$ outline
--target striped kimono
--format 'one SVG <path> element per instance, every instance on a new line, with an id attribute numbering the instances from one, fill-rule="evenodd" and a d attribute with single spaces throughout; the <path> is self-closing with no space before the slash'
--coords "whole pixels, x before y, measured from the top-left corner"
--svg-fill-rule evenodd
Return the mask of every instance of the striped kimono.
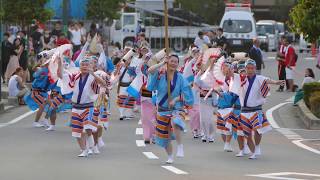
<path id="1" fill-rule="evenodd" d="M 173 124 L 177 125 L 181 130 L 185 131 L 185 127 L 184 118 L 185 120 L 184 106 L 192 106 L 194 102 L 192 91 L 187 81 L 183 78 L 182 74 L 176 71 L 174 74 L 173 80 L 170 83 L 171 99 L 176 101 L 173 107 L 169 109 L 168 102 L 167 78 L 166 73 L 161 73 L 157 71 L 152 74 L 149 74 L 148 78 L 147 89 L 150 91 L 157 91 L 157 97 L 156 102 L 158 113 L 157 111 L 156 128 L 156 137 L 155 142 L 160 146 L 166 148 L 168 144 L 174 137 L 172 131 Z"/>
<path id="2" fill-rule="evenodd" d="M 260 134 L 263 134 L 271 130 L 272 128 L 267 119 L 264 112 L 262 110 L 262 106 L 265 102 L 267 96 L 270 89 L 267 83 L 268 78 L 260 75 L 256 75 L 252 77 L 243 77 L 239 75 L 235 74 L 234 80 L 235 82 L 231 90 L 239 94 L 240 104 L 241 102 L 240 124 L 244 134 L 247 137 L 251 135 L 252 131 L 256 131 Z"/>
<path id="3" fill-rule="evenodd" d="M 94 103 L 96 99 L 99 92 L 100 87 L 95 79 L 92 74 L 81 75 L 81 73 L 77 73 L 71 74 L 64 73 L 62 81 L 63 81 L 63 85 L 61 88 L 62 92 L 73 92 L 72 99 L 72 115 L 71 119 L 72 135 L 74 137 L 80 138 L 82 133 L 84 129 L 90 129 L 95 132 L 97 130 L 98 122 L 97 120 L 93 119 L 94 107 Z"/>
<path id="4" fill-rule="evenodd" d="M 117 94 L 118 92 L 117 102 L 118 108 L 119 106 L 120 117 L 131 117 L 133 116 L 132 113 L 135 103 L 135 98 L 130 96 L 129 95 L 127 91 L 127 90 L 129 86 L 136 74 L 135 75 L 135 71 L 134 67 L 129 67 L 127 68 L 122 68 L 120 72 L 121 72 L 121 75 L 119 80 L 118 89 Z"/>
<path id="5" fill-rule="evenodd" d="M 39 108 L 40 107 L 45 107 L 45 106 L 47 103 L 48 95 L 47 91 L 50 84 L 48 78 L 48 68 L 44 67 L 40 67 L 33 75 L 34 79 L 32 83 L 32 90 L 30 94 L 25 95 L 24 100 L 28 106 L 31 110 L 35 110 Z"/>

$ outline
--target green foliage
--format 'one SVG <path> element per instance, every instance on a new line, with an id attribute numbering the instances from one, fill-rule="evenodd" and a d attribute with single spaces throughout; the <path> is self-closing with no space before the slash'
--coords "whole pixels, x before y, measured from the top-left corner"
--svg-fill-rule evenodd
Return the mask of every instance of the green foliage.
<path id="1" fill-rule="evenodd" d="M 313 92 L 310 98 L 309 99 L 310 105 L 310 109 L 313 114 L 320 118 L 320 89 L 319 91 Z"/>
<path id="2" fill-rule="evenodd" d="M 222 17 L 223 16 L 225 7 L 224 0 L 198 0 L 176 0 L 175 2 L 177 7 L 178 6 L 181 5 L 181 8 L 187 10 L 188 10 L 204 18 L 204 22 L 208 23 L 209 24 L 219 24 Z"/>
<path id="3" fill-rule="evenodd" d="M 294 7 L 292 9 L 290 12 L 289 17 L 290 15 L 289 25 L 292 30 L 293 31 L 299 34 L 302 33 L 307 40 L 311 42 L 316 42 L 320 35 L 320 1 L 318 0 L 299 0 L 298 4 Z"/>
<path id="4" fill-rule="evenodd" d="M 303 88 L 304 94 L 304 100 L 307 106 L 310 108 L 310 98 L 314 92 L 320 92 L 320 83 L 318 82 L 314 82 L 312 83 L 308 83 L 304 84 Z"/>
<path id="5" fill-rule="evenodd" d="M 45 5 L 49 0 L 6 0 L 4 1 L 3 2 L 3 19 L 5 23 L 15 23 L 17 24 L 26 25 L 31 23 L 33 19 L 36 19 L 40 21 L 40 22 L 44 22 L 50 20 L 53 15 L 53 11 L 44 7 Z"/>
<path id="6" fill-rule="evenodd" d="M 275 5 L 276 6 L 272 7 L 271 12 L 272 17 L 278 21 L 284 22 L 288 20 L 288 15 L 290 11 L 291 7 L 290 4 L 293 4 L 293 2 L 287 2 L 293 0 L 275 0 Z"/>
<path id="7" fill-rule="evenodd" d="M 105 19 L 105 18 L 112 19 L 116 19 L 120 16 L 118 12 L 120 9 L 120 3 L 122 3 L 126 1 L 124 0 L 89 0 L 87 6 L 87 18 L 89 19 L 101 21 Z"/>

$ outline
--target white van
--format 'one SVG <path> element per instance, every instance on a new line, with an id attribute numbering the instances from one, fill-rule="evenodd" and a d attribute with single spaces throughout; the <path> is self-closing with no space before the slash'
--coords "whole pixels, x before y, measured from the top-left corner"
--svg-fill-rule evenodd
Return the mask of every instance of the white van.
<path id="1" fill-rule="evenodd" d="M 240 51 L 248 52 L 252 46 L 252 40 L 257 37 L 256 29 L 256 25 L 255 20 L 251 11 L 251 4 L 233 3 L 227 3 L 226 5 L 225 12 L 220 23 L 220 27 L 223 28 L 224 35 L 227 39 L 228 43 L 228 49 L 229 53 L 234 52 L 242 52 Z"/>
<path id="2" fill-rule="evenodd" d="M 276 21 L 272 20 L 261 20 L 256 23 L 256 26 L 258 38 L 260 40 L 261 44 L 261 49 L 264 49 L 267 53 L 269 50 L 273 51 L 277 51 L 279 43 L 279 38 L 278 25 Z"/>

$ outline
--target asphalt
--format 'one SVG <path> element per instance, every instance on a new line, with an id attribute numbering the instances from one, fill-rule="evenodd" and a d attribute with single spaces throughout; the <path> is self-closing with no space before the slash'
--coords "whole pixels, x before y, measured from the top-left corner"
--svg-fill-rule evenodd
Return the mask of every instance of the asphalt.
<path id="1" fill-rule="evenodd" d="M 223 145 L 220 137 L 216 136 L 216 141 L 211 144 L 201 142 L 192 138 L 190 131 L 184 135 L 185 158 L 176 159 L 172 167 L 182 171 L 173 172 L 164 168 L 166 157 L 164 150 L 155 145 L 137 146 L 136 140 L 142 140 L 142 135 L 136 135 L 136 129 L 142 126 L 138 124 L 139 114 L 131 121 L 119 121 L 117 107 L 113 102 L 111 112 L 110 128 L 104 135 L 106 146 L 99 155 L 95 155 L 88 158 L 77 158 L 80 151 L 75 141 L 71 136 L 70 128 L 65 125 L 70 117 L 70 113 L 60 113 L 57 122 L 57 130 L 53 132 L 46 132 L 42 129 L 32 128 L 33 114 L 12 125 L 6 123 L 30 111 L 25 107 L 12 109 L 0 115 L 0 180 L 36 180 L 40 179 L 53 180 L 61 179 L 94 180 L 102 179 L 123 180 L 157 179 L 161 180 L 222 179 L 264 179 L 259 177 L 247 176 L 268 173 L 291 172 L 314 174 L 319 174 L 320 155 L 298 147 L 289 139 L 276 129 L 264 136 L 262 142 L 262 156 L 255 160 L 250 160 L 246 157 L 237 159 L 235 155 L 238 149 L 233 141 L 234 152 L 229 153 L 223 152 Z M 282 129 L 288 128 L 305 139 L 320 139 L 320 132 L 306 130 L 302 122 L 297 115 L 295 108 L 289 103 L 274 111 L 273 117 Z M 295 94 L 285 92 L 281 93 L 275 92 L 277 87 L 273 87 L 267 103 L 264 107 L 265 110 L 285 101 Z M 272 78 L 277 78 L 276 62 L 271 59 L 266 61 L 267 68 L 262 73 Z M 298 60 L 297 71 L 303 72 L 306 67 L 314 67 L 316 61 L 308 60 Z M 160 159 L 149 159 L 142 152 L 151 152 Z M 320 142 L 305 142 L 312 147 L 317 148 Z M 300 179 L 313 179 L 309 176 L 301 175 Z M 304 77 L 299 77 L 296 81 L 299 85 Z M 316 69 L 316 76 L 320 77 L 320 71 Z M 274 53 L 267 53 L 268 56 L 275 57 Z M 306 54 L 298 56 L 302 59 Z"/>

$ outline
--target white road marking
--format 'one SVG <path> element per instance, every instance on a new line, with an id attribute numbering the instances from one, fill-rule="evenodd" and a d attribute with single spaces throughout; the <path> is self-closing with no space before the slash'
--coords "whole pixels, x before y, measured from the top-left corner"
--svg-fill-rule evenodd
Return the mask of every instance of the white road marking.
<path id="1" fill-rule="evenodd" d="M 276 121 L 274 119 L 272 114 L 274 110 L 275 110 L 291 102 L 283 102 L 285 103 L 281 103 L 267 110 L 266 115 L 268 120 L 272 127 L 276 129 L 280 128 L 280 127 Z"/>
<path id="2" fill-rule="evenodd" d="M 6 123 L 1 124 L 0 127 L 0 128 L 8 126 L 16 123 L 20 121 L 30 115 L 36 112 L 37 111 L 30 111 L 26 113 L 22 115 L 21 115 L 18 117 Z"/>
<path id="3" fill-rule="evenodd" d="M 283 128 L 281 128 L 276 130 L 280 131 L 279 132 L 289 139 L 302 139 L 302 137 L 296 133 L 289 129 Z"/>
<path id="4" fill-rule="evenodd" d="M 139 147 L 145 147 L 146 146 L 144 142 L 144 140 L 136 140 L 136 145 Z"/>
<path id="5" fill-rule="evenodd" d="M 143 152 L 144 155 L 149 159 L 159 159 L 159 157 L 157 157 L 154 153 L 150 152 Z"/>
<path id="6" fill-rule="evenodd" d="M 138 125 L 141 125 L 142 123 L 141 118 L 138 122 Z"/>
<path id="7" fill-rule="evenodd" d="M 308 146 L 302 143 L 302 141 L 308 141 L 317 140 L 319 141 L 320 139 L 302 139 L 298 140 L 295 140 L 291 142 L 293 143 L 299 147 L 307 150 L 320 155 L 320 151 L 311 147 Z"/>
<path id="8" fill-rule="evenodd" d="M 282 172 L 278 173 L 269 173 L 263 174 L 249 175 L 245 175 L 248 176 L 264 178 L 272 179 L 285 180 L 304 180 L 306 179 L 301 179 L 289 177 L 284 177 L 287 176 L 299 176 L 316 177 L 320 177 L 320 175 L 318 174 L 303 173 L 291 172 Z"/>
<path id="9" fill-rule="evenodd" d="M 317 58 L 313 57 L 306 57 L 305 60 L 315 60 Z"/>
<path id="10" fill-rule="evenodd" d="M 160 166 L 176 174 L 182 175 L 187 174 L 188 174 L 188 173 L 177 168 L 173 166 Z"/>
<path id="11" fill-rule="evenodd" d="M 275 59 L 277 57 L 266 57 L 269 59 Z"/>
<path id="12" fill-rule="evenodd" d="M 141 128 L 136 128 L 136 135 L 143 135 L 143 129 Z"/>
<path id="13" fill-rule="evenodd" d="M 7 110 L 13 108 L 15 106 L 8 105 L 10 106 L 6 106 L 5 105 L 4 110 Z"/>

